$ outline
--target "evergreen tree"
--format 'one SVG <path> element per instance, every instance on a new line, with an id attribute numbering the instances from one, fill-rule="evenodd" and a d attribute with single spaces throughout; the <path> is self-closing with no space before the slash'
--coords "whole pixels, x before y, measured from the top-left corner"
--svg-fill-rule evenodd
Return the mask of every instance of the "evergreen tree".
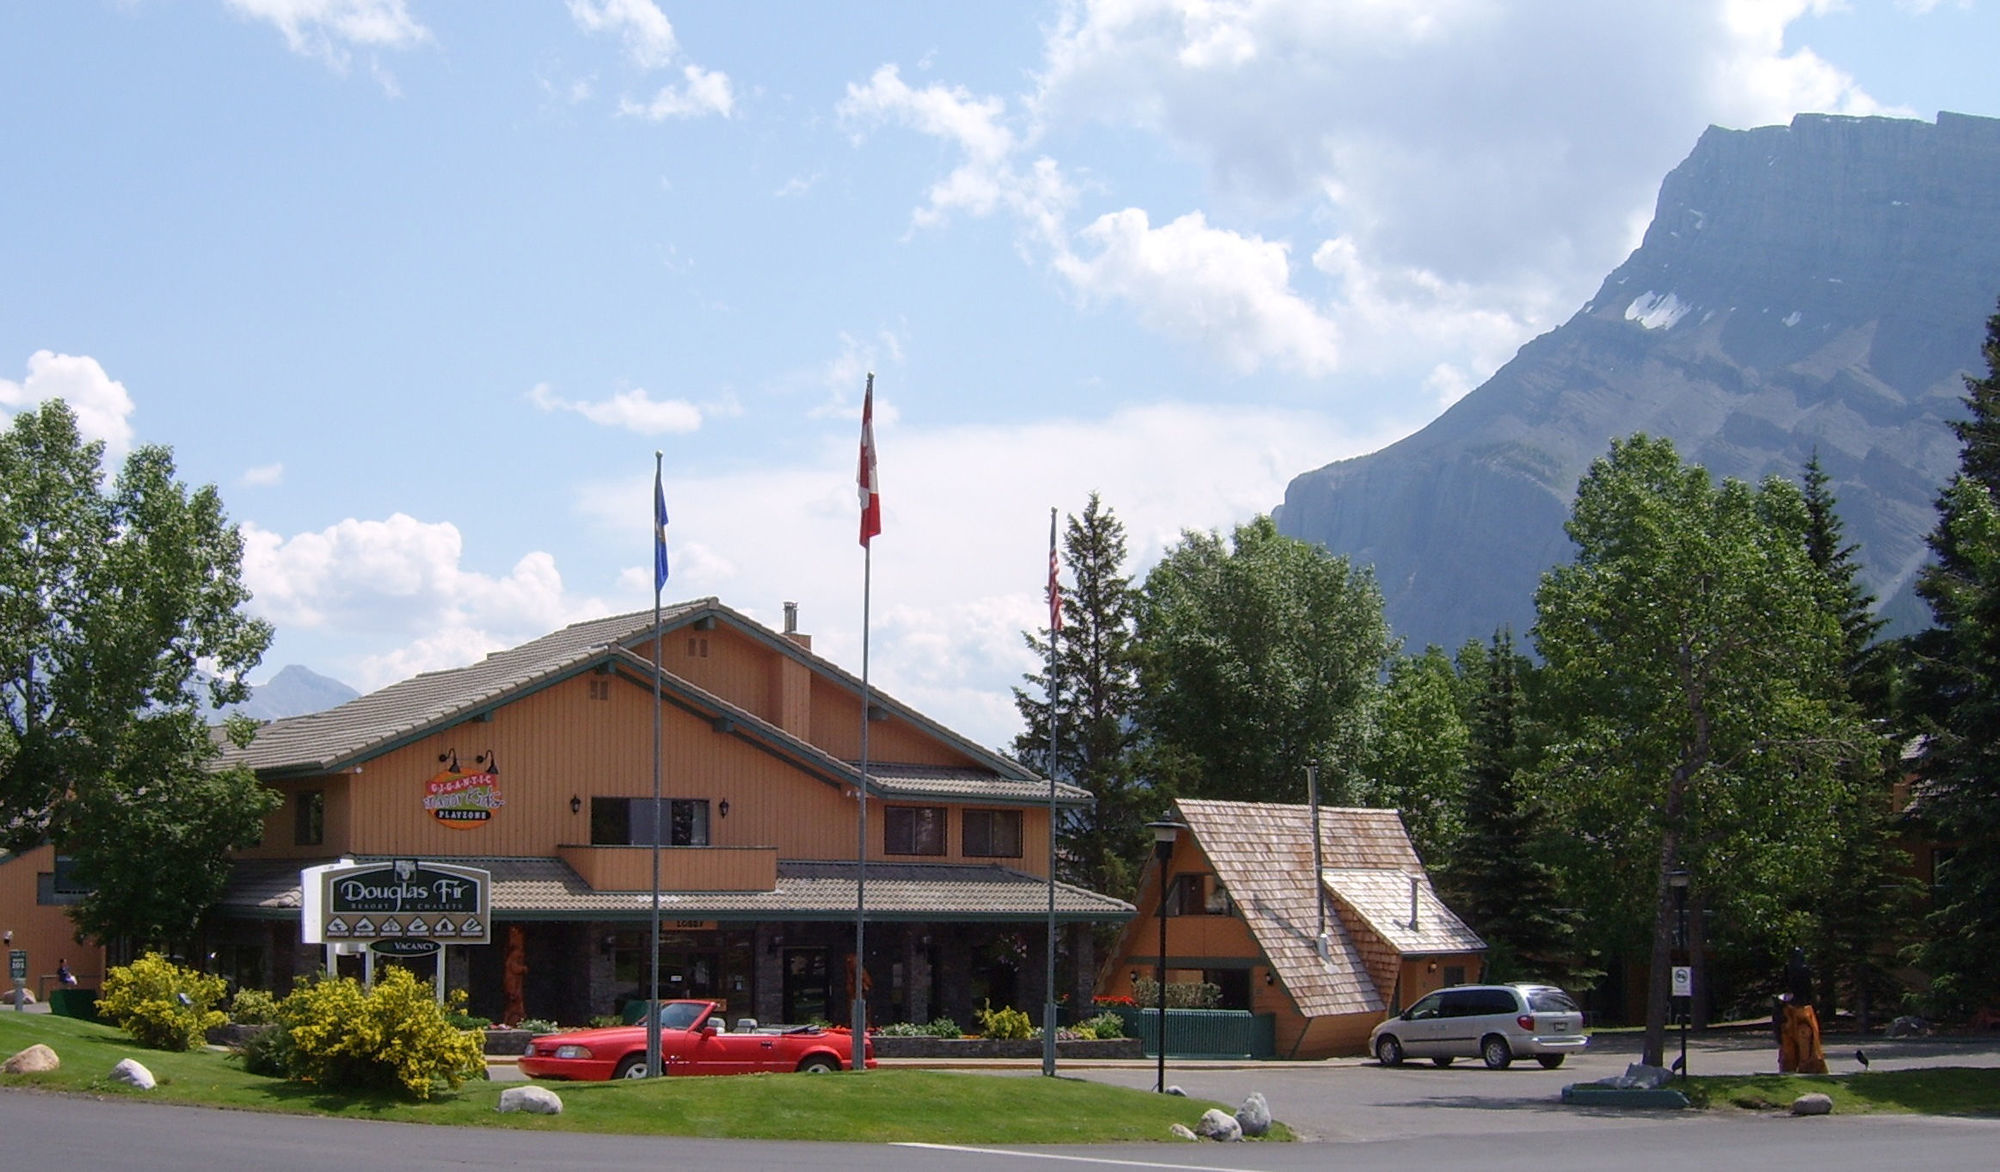
<path id="1" fill-rule="evenodd" d="M 1489 946 L 1487 979 L 1501 981 L 1521 979 L 1548 980 L 1573 986 L 1585 973 L 1576 955 L 1574 913 L 1564 911 L 1557 870 L 1545 859 L 1544 821 L 1521 781 L 1524 705 L 1520 684 L 1531 665 L 1513 649 L 1512 632 L 1503 628 L 1475 656 L 1460 652 L 1468 670 L 1482 685 L 1470 724 L 1464 787 L 1464 834 L 1447 881 L 1467 919 Z"/>
<path id="2" fill-rule="evenodd" d="M 1930 976 L 1933 1011 L 1956 1016 L 2000 1001 L 2000 872 L 2000 494 L 2000 327 L 2000 312 L 1990 318 L 1983 350 L 1988 369 L 1985 378 L 1966 378 L 1968 419 L 1953 425 L 1961 444 L 1960 469 L 1941 495 L 1939 522 L 1929 541 L 1936 561 L 1921 573 L 1917 590 L 1930 605 L 1937 625 L 1919 644 L 1922 661 L 1913 687 L 1935 723 L 1921 762 L 1919 788 L 1921 818 L 1940 842 L 1927 940 L 1919 956 Z"/>
<path id="3" fill-rule="evenodd" d="M 1023 635 L 1044 668 L 1026 677 L 1029 687 L 1014 689 L 1015 701 L 1027 727 L 1013 742 L 1013 755 L 1028 765 L 1089 790 L 1097 800 L 1091 808 L 1065 818 L 1059 836 L 1058 867 L 1060 877 L 1101 892 L 1129 899 L 1136 887 L 1137 868 L 1146 857 L 1144 824 L 1159 813 L 1161 800 L 1136 779 L 1133 714 L 1139 694 L 1134 632 L 1136 593 L 1123 567 L 1127 556 L 1124 525 L 1093 491 L 1081 516 L 1069 515 L 1065 526 L 1063 559 L 1074 585 L 1062 590 L 1062 628 L 1056 638 L 1057 706 L 1056 760 L 1049 760 L 1048 630 Z"/>
<path id="4" fill-rule="evenodd" d="M 1458 677 L 1450 659 L 1434 645 L 1419 656 L 1396 656 L 1360 771 L 1367 782 L 1369 804 L 1398 810 L 1421 859 L 1434 871 L 1449 869 L 1464 829 L 1464 782 L 1469 734 L 1458 696 Z"/>

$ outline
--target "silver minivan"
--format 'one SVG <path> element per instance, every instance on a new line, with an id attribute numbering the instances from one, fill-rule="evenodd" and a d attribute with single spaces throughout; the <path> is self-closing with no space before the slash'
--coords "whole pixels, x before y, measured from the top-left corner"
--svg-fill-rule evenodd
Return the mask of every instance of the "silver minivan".
<path id="1" fill-rule="evenodd" d="M 1439 1067 L 1448 1066 L 1457 1057 L 1480 1057 L 1488 1068 L 1504 1069 L 1518 1056 L 1535 1058 L 1545 1069 L 1558 1068 L 1569 1053 L 1582 1050 L 1588 1043 L 1582 1011 L 1564 990 L 1545 984 L 1454 986 L 1427 994 L 1399 1015 L 1382 1022 L 1370 1034 L 1370 1050 L 1384 1066 L 1399 1065 L 1405 1057 L 1428 1057 Z"/>

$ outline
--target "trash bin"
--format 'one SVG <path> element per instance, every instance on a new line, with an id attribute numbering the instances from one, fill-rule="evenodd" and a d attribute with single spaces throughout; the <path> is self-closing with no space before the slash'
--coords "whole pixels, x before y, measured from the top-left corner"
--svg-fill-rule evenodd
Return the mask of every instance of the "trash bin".
<path id="1" fill-rule="evenodd" d="M 52 1014 L 90 1021 L 98 1021 L 95 1004 L 98 993 L 96 989 L 70 988 L 58 988 L 50 992 L 47 999 Z"/>

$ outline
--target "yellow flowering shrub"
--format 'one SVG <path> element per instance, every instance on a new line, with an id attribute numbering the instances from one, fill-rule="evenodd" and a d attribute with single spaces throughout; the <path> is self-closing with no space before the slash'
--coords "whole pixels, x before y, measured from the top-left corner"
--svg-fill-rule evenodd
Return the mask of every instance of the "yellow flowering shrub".
<path id="1" fill-rule="evenodd" d="M 1026 1039 L 1035 1035 L 1035 1028 L 1032 1021 L 1025 1012 L 1007 1006 L 995 1011 L 988 1001 L 982 1009 L 975 1011 L 982 1035 L 990 1039 Z"/>
<path id="2" fill-rule="evenodd" d="M 148 953 L 130 964 L 109 969 L 96 1005 L 98 1014 L 113 1021 L 145 1047 L 183 1052 L 202 1042 L 208 1029 L 225 1024 L 227 1015 L 214 1008 L 227 991 L 225 979 L 171 963 L 158 953 Z"/>
<path id="3" fill-rule="evenodd" d="M 438 1005 L 428 984 L 420 984 L 406 968 L 388 968 L 367 991 L 353 978 L 323 979 L 300 985 L 279 1004 L 279 1017 L 289 1039 L 285 1058 L 288 1076 L 335 1090 L 399 1090 L 419 1099 L 428 1099 L 440 1085 L 453 1090 L 484 1073 L 484 1044 L 479 1032 L 457 1029 L 448 1022 L 447 1013 L 462 1010 L 466 993 L 456 990 L 444 1006 Z"/>

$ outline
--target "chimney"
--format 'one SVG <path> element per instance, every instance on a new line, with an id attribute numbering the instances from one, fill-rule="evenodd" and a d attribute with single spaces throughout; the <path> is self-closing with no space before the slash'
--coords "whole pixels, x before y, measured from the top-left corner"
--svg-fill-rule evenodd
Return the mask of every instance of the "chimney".
<path id="1" fill-rule="evenodd" d="M 1409 925 L 1410 930 L 1415 931 L 1419 929 L 1419 877 L 1415 874 L 1410 874 L 1409 879 L 1410 909 L 1411 913 Z"/>
<path id="2" fill-rule="evenodd" d="M 798 631 L 798 603 L 794 601 L 784 601 L 783 606 L 784 617 L 782 635 L 809 651 L 811 647 L 811 636 Z"/>

